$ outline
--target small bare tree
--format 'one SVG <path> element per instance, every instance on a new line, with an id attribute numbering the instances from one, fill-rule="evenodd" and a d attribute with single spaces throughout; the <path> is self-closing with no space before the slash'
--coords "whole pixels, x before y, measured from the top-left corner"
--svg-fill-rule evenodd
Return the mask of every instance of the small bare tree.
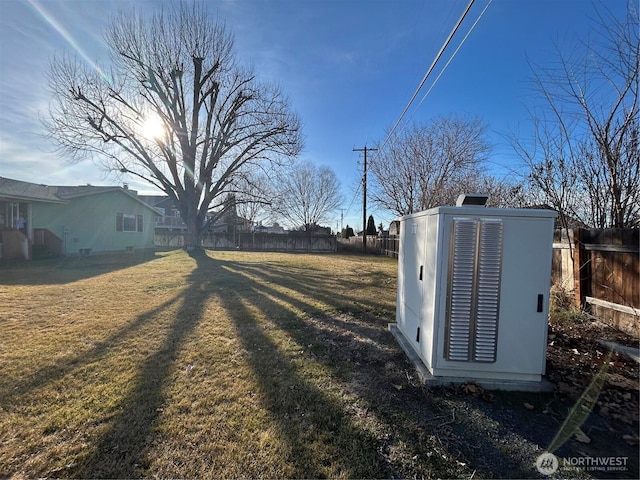
<path id="1" fill-rule="evenodd" d="M 372 198 L 381 207 L 400 215 L 404 215 L 440 205 L 453 204 L 459 193 L 463 193 L 465 185 L 481 174 L 482 166 L 491 148 L 485 137 L 486 126 L 479 120 L 453 116 L 439 118 L 425 125 L 414 125 L 390 140 L 389 146 L 379 151 L 370 162 L 370 171 L 374 179 Z"/>
<path id="2" fill-rule="evenodd" d="M 570 219 L 598 228 L 632 226 L 640 217 L 640 152 L 639 148 L 640 124 L 640 24 L 637 8 L 629 1 L 626 18 L 619 19 L 603 6 L 595 30 L 600 36 L 595 43 L 581 43 L 577 53 L 567 54 L 558 48 L 558 62 L 548 67 L 532 65 L 534 85 L 544 102 L 543 106 L 530 110 L 534 132 L 533 139 L 522 139 L 514 135 L 511 142 L 528 167 L 531 186 L 539 191 L 540 197 L 559 211 L 561 220 L 566 228 Z"/>
<path id="3" fill-rule="evenodd" d="M 49 131 L 72 161 L 90 157 L 98 161 L 101 167 L 112 172 L 125 172 L 153 184 L 173 199 L 188 228 L 187 247 L 198 247 L 207 228 L 223 213 L 226 195 L 234 190 L 234 182 L 239 172 L 251 170 L 254 166 L 296 156 L 301 148 L 300 121 L 291 110 L 287 99 L 277 87 L 259 82 L 252 71 L 239 65 L 235 59 L 232 38 L 223 25 L 214 21 L 203 5 L 180 2 L 172 5 L 169 10 L 147 17 L 134 12 L 124 12 L 112 21 L 106 35 L 106 43 L 110 51 L 110 68 L 104 70 L 65 56 L 55 58 L 50 69 L 50 85 L 53 95 L 48 123 Z"/>
<path id="4" fill-rule="evenodd" d="M 249 226 L 254 226 L 260 222 L 267 219 L 270 214 L 270 207 L 274 192 L 274 186 L 270 181 L 266 173 L 257 170 L 253 170 L 242 175 L 239 175 L 234 183 L 237 193 L 235 197 L 236 203 L 236 207 L 238 215 L 247 221 Z M 273 174 L 276 172 L 269 172 Z"/>
<path id="5" fill-rule="evenodd" d="M 304 163 L 295 165 L 278 179 L 275 197 L 272 204 L 272 209 L 274 216 L 281 218 L 293 228 L 303 227 L 308 231 L 328 220 L 327 216 L 338 208 L 342 200 L 340 192 L 340 184 L 335 173 L 329 167 L 317 167 L 311 163 Z"/>

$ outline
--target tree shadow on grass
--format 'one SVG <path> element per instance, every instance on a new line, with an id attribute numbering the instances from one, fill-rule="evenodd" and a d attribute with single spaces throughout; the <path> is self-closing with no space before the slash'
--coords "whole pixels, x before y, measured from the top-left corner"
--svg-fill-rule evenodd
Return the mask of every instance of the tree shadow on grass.
<path id="1" fill-rule="evenodd" d="M 162 346 L 142 363 L 132 389 L 86 459 L 67 475 L 85 478 L 132 478 L 150 474 L 147 459 L 160 409 L 166 402 L 164 387 L 169 381 L 181 347 L 203 318 L 205 304 L 211 296 L 217 295 L 233 324 L 255 376 L 263 406 L 272 414 L 278 433 L 288 446 L 287 457 L 282 461 L 289 469 L 280 476 L 305 478 L 337 477 L 470 477 L 479 463 L 458 467 L 450 457 L 460 455 L 473 461 L 485 453 L 503 462 L 501 473 L 479 467 L 478 476 L 520 475 L 527 471 L 517 459 L 512 459 L 488 438 L 480 425 L 477 429 L 451 422 L 451 407 L 455 407 L 458 417 L 471 411 L 462 397 L 450 402 L 444 394 L 429 392 L 412 384 L 407 374 L 411 367 L 390 334 L 382 327 L 387 319 L 368 314 L 355 317 L 340 314 L 341 306 L 350 302 L 349 295 L 333 292 L 317 272 L 296 271 L 295 278 L 287 277 L 285 267 L 248 265 L 240 262 L 220 261 L 194 254 L 197 266 L 190 276 L 185 293 L 174 300 L 182 303 Z M 318 385 L 310 368 L 317 364 L 327 368 L 339 386 Z M 285 335 L 304 349 L 300 358 L 292 356 L 275 334 Z M 118 336 L 136 334 L 135 325 L 152 319 L 146 313 Z M 213 292 L 211 279 L 227 288 Z M 105 343 L 93 353 L 98 357 L 109 347 Z M 372 311 L 378 308 L 365 304 L 362 311 Z M 327 307 L 312 303 L 320 297 Z M 296 284 L 300 286 L 305 296 L 297 295 Z"/>
<path id="2" fill-rule="evenodd" d="M 122 401 L 119 415 L 112 420 L 109 430 L 104 434 L 95 447 L 92 454 L 83 462 L 75 476 L 82 478 L 137 478 L 144 474 L 146 467 L 146 450 L 150 445 L 154 424 L 165 399 L 163 392 L 184 341 L 197 326 L 203 318 L 204 307 L 210 293 L 206 287 L 211 261 L 200 254 L 193 254 L 198 265 L 188 278 L 188 287 L 181 297 L 182 303 L 163 343 L 158 350 L 141 365 L 135 384 L 128 396 Z"/>
<path id="3" fill-rule="evenodd" d="M 323 478 L 339 476 L 350 478 L 375 478 L 388 477 L 390 473 L 384 470 L 384 463 L 377 453 L 375 438 L 369 433 L 357 426 L 336 400 L 332 399 L 323 390 L 309 382 L 264 330 L 245 305 L 255 300 L 255 292 L 249 295 L 245 292 L 234 292 L 222 297 L 223 303 L 233 322 L 244 349 L 248 351 L 250 364 L 255 372 L 259 390 L 267 408 L 278 422 L 279 433 L 286 441 L 290 448 L 289 454 L 285 461 L 293 470 L 285 474 L 294 478 Z M 261 297 L 256 304 L 271 303 L 265 297 Z"/>
<path id="4" fill-rule="evenodd" d="M 324 302 L 340 311 L 348 311 L 362 309 L 383 311 L 388 307 L 374 298 L 368 298 L 365 305 L 355 305 L 350 292 L 361 289 L 364 281 L 373 281 L 384 278 L 384 272 L 370 272 L 358 280 L 349 280 L 341 277 L 337 283 L 340 290 L 331 290 L 326 288 L 327 281 L 326 272 L 313 271 L 305 267 L 297 266 L 291 267 L 278 264 L 265 264 L 261 265 L 234 263 L 232 267 L 237 268 L 237 272 L 246 276 L 255 276 L 260 279 L 260 283 L 268 285 L 272 283 L 295 290 L 316 300 Z M 391 286 L 384 285 L 379 288 L 393 288 L 395 293 L 395 284 Z M 327 260 L 331 260 L 332 256 L 326 256 Z M 336 271 L 336 276 L 340 275 Z"/>
<path id="5" fill-rule="evenodd" d="M 87 256 L 77 256 L 61 257 L 52 259 L 23 261 L 0 264 L 0 285 L 53 285 L 70 283 L 149 262 L 159 258 L 155 251 L 145 251 L 137 253 L 111 254 L 98 254 Z"/>
<path id="6" fill-rule="evenodd" d="M 406 420 L 405 403 L 399 401 L 396 386 L 404 382 L 404 371 L 388 368 L 389 363 L 405 361 L 390 334 L 375 324 L 368 325 L 366 321 L 356 322 L 353 317 L 328 314 L 306 302 L 273 287 L 273 275 L 265 275 L 262 281 L 245 276 L 241 272 L 250 270 L 255 274 L 255 268 L 227 261 L 223 268 L 245 278 L 245 290 L 225 299 L 227 308 L 232 315 L 245 349 L 251 352 L 250 358 L 268 407 L 280 421 L 280 429 L 292 448 L 291 460 L 296 468 L 293 477 L 323 477 L 327 475 L 327 466 L 332 466 L 331 476 L 343 475 L 349 478 L 379 478 L 417 476 L 430 477 L 442 475 L 444 461 L 438 456 L 420 466 L 415 466 L 417 455 L 427 453 L 425 435 Z M 281 353 L 251 312 L 246 309 L 245 304 L 259 305 L 263 315 L 305 349 L 305 361 L 319 363 L 329 368 L 333 376 L 340 384 L 342 401 L 331 400 L 328 392 L 304 380 L 293 366 L 291 360 Z M 327 441 L 326 457 L 322 458 L 318 454 L 305 451 L 305 445 L 309 445 L 308 430 Z M 300 419 L 301 398 L 316 398 L 304 417 Z M 314 292 L 328 298 L 332 295 L 316 284 Z M 369 416 L 365 422 L 374 431 L 355 423 L 355 419 Z M 448 476 L 459 476 L 463 469 L 447 470 Z M 295 315 L 296 310 L 310 313 L 311 317 Z M 287 388 L 299 391 L 299 397 L 288 394 Z M 346 300 L 333 296 L 334 302 Z M 307 283 L 305 279 L 297 278 L 302 284 Z"/>
<path id="7" fill-rule="evenodd" d="M 90 348 L 48 364 L 34 371 L 28 376 L 20 378 L 4 378 L 0 380 L 0 385 L 4 388 L 0 389 L 0 406 L 9 406 L 16 399 L 46 385 L 61 379 L 83 365 L 99 361 L 117 344 L 134 335 L 150 321 L 154 319 L 158 314 L 181 299 L 180 295 L 165 302 L 157 307 L 138 316 L 135 320 L 104 340 L 97 343 Z"/>
<path id="8" fill-rule="evenodd" d="M 299 343 L 308 347 L 313 359 L 329 367 L 365 413 L 373 415 L 379 424 L 379 432 L 389 432 L 389 437 L 379 435 L 377 440 L 378 464 L 388 464 L 373 476 L 396 476 L 457 477 L 469 475 L 476 469 L 480 475 L 525 477 L 536 476 L 534 468 L 536 443 L 526 444 L 527 435 L 521 430 L 491 419 L 486 410 L 502 409 L 502 405 L 482 405 L 460 391 L 443 389 L 429 390 L 411 381 L 412 367 L 389 333 L 381 328 L 384 320 L 365 314 L 360 318 L 323 311 L 297 296 L 275 286 L 284 283 L 294 292 L 299 284 L 313 300 L 319 296 L 330 306 L 338 307 L 349 299 L 324 289 L 321 282 L 314 282 L 312 273 L 298 272 L 299 276 L 293 280 L 267 267 L 228 262 L 224 267 L 248 279 L 248 288 L 258 295 L 265 314 L 279 327 Z M 308 313 L 301 317 L 281 312 L 286 308 Z M 270 370 L 257 361 L 255 368 L 267 376 Z M 525 438 L 525 447 L 519 446 Z"/>

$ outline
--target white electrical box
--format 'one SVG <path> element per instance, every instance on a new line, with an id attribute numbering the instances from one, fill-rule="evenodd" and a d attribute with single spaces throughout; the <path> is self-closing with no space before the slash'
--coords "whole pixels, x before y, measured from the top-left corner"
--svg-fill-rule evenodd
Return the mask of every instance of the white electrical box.
<path id="1" fill-rule="evenodd" d="M 444 206 L 401 217 L 396 320 L 399 331 L 433 376 L 482 380 L 540 382 L 545 372 L 547 328 L 551 274 L 553 232 L 556 212 L 552 210 L 484 208 L 483 202 L 472 196 L 468 204 L 459 199 L 458 206 Z"/>

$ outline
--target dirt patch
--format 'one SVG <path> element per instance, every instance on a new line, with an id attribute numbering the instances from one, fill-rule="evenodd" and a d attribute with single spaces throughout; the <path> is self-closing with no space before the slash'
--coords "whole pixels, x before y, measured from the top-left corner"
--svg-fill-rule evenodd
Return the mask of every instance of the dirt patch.
<path id="1" fill-rule="evenodd" d="M 602 341 L 638 348 L 638 343 L 631 337 L 597 321 L 591 321 L 572 325 L 552 324 L 550 327 L 547 360 L 548 369 L 547 377 L 556 384 L 558 392 L 568 399 L 577 400 L 598 375 L 603 377 L 603 385 L 597 401 L 599 415 L 614 422 L 629 426 L 638 425 L 639 409 L 639 374 L 638 363 L 632 357 L 609 349 Z M 637 432 L 636 427 L 631 433 Z"/>
<path id="2" fill-rule="evenodd" d="M 354 369 L 345 369 L 343 378 L 346 391 L 350 392 L 355 415 L 366 429 L 378 439 L 380 455 L 386 459 L 390 477 L 416 477 L 435 470 L 447 472 L 449 478 L 471 476 L 478 478 L 544 478 L 535 468 L 536 458 L 565 435 L 554 454 L 575 464 L 593 458 L 622 458 L 623 469 L 615 471 L 600 467 L 575 471 L 567 464 L 561 465 L 558 475 L 566 477 L 638 478 L 638 364 L 627 356 L 610 352 L 597 342 L 601 339 L 634 346 L 633 338 L 597 322 L 550 324 L 547 360 L 547 378 L 556 385 L 555 392 L 549 393 L 502 392 L 485 390 L 474 384 L 429 389 L 421 385 L 413 368 L 391 335 L 374 316 L 345 314 L 326 318 L 312 318 L 307 321 L 319 333 L 313 350 L 325 363 L 353 364 Z M 579 428 L 562 427 L 568 417 L 589 405 L 594 407 L 579 417 L 585 419 Z M 582 396 L 596 378 L 605 379 L 589 404 Z"/>

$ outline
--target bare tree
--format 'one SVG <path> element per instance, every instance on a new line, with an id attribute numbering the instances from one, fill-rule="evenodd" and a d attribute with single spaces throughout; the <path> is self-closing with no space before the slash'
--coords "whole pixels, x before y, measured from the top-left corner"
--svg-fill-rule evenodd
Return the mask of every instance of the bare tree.
<path id="1" fill-rule="evenodd" d="M 292 228 L 302 227 L 306 230 L 310 230 L 328 220 L 327 216 L 338 208 L 342 200 L 340 193 L 340 185 L 336 174 L 329 167 L 317 167 L 311 163 L 304 163 L 295 165 L 278 179 L 277 192 L 272 204 L 274 215 L 284 219 Z"/>
<path id="2" fill-rule="evenodd" d="M 55 58 L 50 69 L 50 85 L 53 95 L 48 124 L 51 135 L 57 140 L 62 151 L 75 162 L 90 156 L 108 171 L 129 173 L 154 185 L 173 199 L 188 228 L 187 247 L 198 247 L 207 228 L 223 213 L 226 195 L 234 190 L 237 175 L 258 165 L 296 156 L 301 148 L 300 121 L 290 108 L 288 100 L 277 87 L 258 81 L 254 72 L 236 63 L 232 38 L 223 25 L 214 21 L 203 5 L 180 2 L 150 18 L 134 12 L 124 12 L 110 23 L 105 39 L 110 52 L 110 68 L 106 71 L 65 56 Z"/>
<path id="3" fill-rule="evenodd" d="M 573 150 L 574 146 L 568 141 L 569 135 L 556 132 L 543 117 L 532 116 L 534 128 L 534 136 L 530 146 L 525 147 L 515 135 L 514 144 L 520 155 L 526 161 L 529 171 L 525 180 L 529 184 L 528 194 L 530 203 L 536 205 L 547 205 L 559 212 L 558 221 L 561 227 L 565 229 L 569 228 L 579 217 L 577 209 L 581 202 L 579 201 L 580 193 L 578 186 L 578 177 Z"/>
<path id="4" fill-rule="evenodd" d="M 465 192 L 474 192 L 488 194 L 487 207 L 504 208 L 523 208 L 532 205 L 531 196 L 525 184 L 516 178 L 500 178 L 496 176 L 482 174 L 477 177 L 469 178 L 467 183 L 463 187 Z"/>
<path id="5" fill-rule="evenodd" d="M 414 125 L 388 141 L 389 146 L 381 150 L 370 162 L 370 171 L 374 179 L 372 198 L 378 205 L 399 215 L 404 215 L 436 206 L 454 203 L 457 195 L 465 189 L 464 185 L 481 174 L 482 166 L 491 148 L 485 137 L 485 126 L 480 120 L 451 116 L 436 119 L 428 124 L 420 126 Z"/>
<path id="6" fill-rule="evenodd" d="M 632 226 L 640 217 L 640 152 L 639 148 L 640 78 L 640 31 L 637 7 L 629 1 L 626 18 L 619 19 L 603 6 L 596 22 L 597 42 L 581 43 L 575 54 L 566 54 L 558 47 L 558 61 L 548 68 L 532 64 L 534 85 L 544 102 L 543 106 L 530 110 L 534 131 L 532 141 L 512 135 L 512 143 L 529 170 L 529 180 L 533 188 L 538 190 L 542 199 L 558 210 L 565 227 L 572 218 L 586 225 L 600 228 Z"/>
<path id="7" fill-rule="evenodd" d="M 274 192 L 274 187 L 269 178 L 267 173 L 255 169 L 239 176 L 234 182 L 237 193 L 235 197 L 236 203 L 236 207 L 238 215 L 247 221 L 249 226 L 254 226 L 260 222 L 266 220 L 270 215 L 270 208 Z M 276 174 L 272 170 L 270 174 Z"/>

